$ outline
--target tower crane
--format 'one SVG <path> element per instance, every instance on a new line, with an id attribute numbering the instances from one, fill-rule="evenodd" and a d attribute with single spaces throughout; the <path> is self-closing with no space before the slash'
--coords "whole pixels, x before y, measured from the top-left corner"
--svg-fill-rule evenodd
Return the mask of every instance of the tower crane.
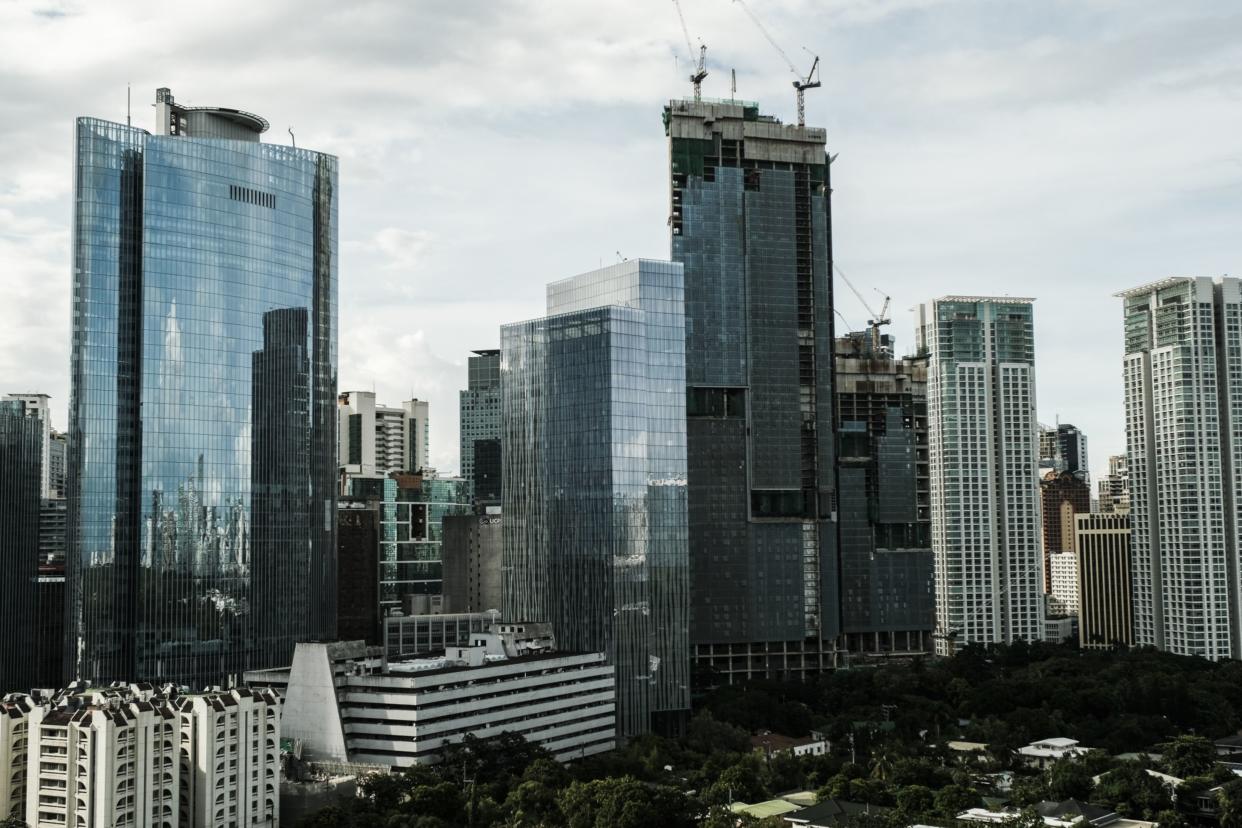
<path id="1" fill-rule="evenodd" d="M 821 82 L 819 76 L 819 57 L 806 50 L 812 56 L 813 60 L 811 67 L 805 77 L 800 74 L 787 54 L 780 46 L 749 7 L 744 0 L 734 0 L 742 9 L 767 41 L 777 52 L 785 62 L 790 71 L 797 78 L 791 83 L 796 91 L 798 126 L 805 126 L 805 117 L 804 94 L 806 90 L 821 87 Z"/>
<path id="2" fill-rule="evenodd" d="M 693 86 L 694 98 L 696 102 L 701 100 L 701 85 L 708 73 L 705 67 L 706 46 L 700 43 L 699 55 L 697 65 L 695 63 L 694 50 L 679 0 L 672 0 L 677 11 L 686 42 L 691 65 L 694 69 L 689 78 Z"/>
<path id="3" fill-rule="evenodd" d="M 839 267 L 834 263 L 833 268 L 872 317 L 868 322 L 871 333 L 873 351 L 878 352 L 880 348 L 880 327 L 892 323 L 889 314 L 889 309 L 891 302 L 891 296 L 885 295 L 881 311 L 877 314 L 859 291 Z"/>

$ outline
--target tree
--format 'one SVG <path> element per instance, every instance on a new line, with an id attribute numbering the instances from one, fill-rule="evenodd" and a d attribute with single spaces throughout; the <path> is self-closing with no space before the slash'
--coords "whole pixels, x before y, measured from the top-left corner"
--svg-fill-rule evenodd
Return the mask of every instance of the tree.
<path id="1" fill-rule="evenodd" d="M 931 789 L 922 785 L 913 784 L 901 789 L 896 796 L 897 811 L 908 820 L 913 821 L 930 815 L 935 808 L 935 798 Z"/>
<path id="2" fill-rule="evenodd" d="M 767 798 L 768 792 L 764 784 L 762 771 L 757 757 L 753 754 L 743 758 L 720 773 L 715 782 L 710 785 L 704 793 L 706 802 L 726 804 L 733 801 L 756 802 Z"/>
<path id="3" fill-rule="evenodd" d="M 1159 812 L 1174 808 L 1172 799 L 1164 783 L 1148 774 L 1142 764 L 1137 762 L 1127 762 L 1104 775 L 1094 790 L 1093 800 L 1112 808 L 1120 815 L 1133 819 L 1153 820 Z"/>
<path id="4" fill-rule="evenodd" d="M 1220 811 L 1219 816 L 1221 828 L 1242 828 L 1242 779 L 1237 779 L 1223 785 L 1217 795 Z"/>
<path id="5" fill-rule="evenodd" d="M 563 824 L 563 818 L 558 803 L 558 795 L 556 790 L 534 779 L 522 782 L 511 790 L 503 804 L 502 809 L 506 819 L 506 824 L 515 828 L 529 826 L 550 826 Z"/>
<path id="6" fill-rule="evenodd" d="M 446 781 L 433 785 L 420 785 L 412 788 L 403 810 L 413 815 L 434 817 L 451 822 L 467 811 L 467 803 L 460 786 Z"/>
<path id="7" fill-rule="evenodd" d="M 974 788 L 954 783 L 943 788 L 935 794 L 934 801 L 936 810 L 944 817 L 951 819 L 956 817 L 960 813 L 980 804 L 980 798 L 978 793 Z"/>
<path id="8" fill-rule="evenodd" d="M 1206 738 L 1192 735 L 1182 735 L 1159 746 L 1163 756 L 1163 763 L 1167 773 L 1183 779 L 1209 773 L 1215 764 L 1216 757 L 1214 744 Z"/>
<path id="9" fill-rule="evenodd" d="M 1093 778 L 1087 767 L 1074 760 L 1063 759 L 1054 763 L 1047 772 L 1047 793 L 1049 799 L 1060 801 L 1071 799 L 1085 800 L 1090 797 L 1094 786 Z"/>
<path id="10" fill-rule="evenodd" d="M 678 790 L 666 786 L 646 785 L 631 777 L 621 777 L 573 783 L 559 795 L 558 804 L 569 828 L 694 828 L 696 821 L 696 809 L 688 798 Z"/>

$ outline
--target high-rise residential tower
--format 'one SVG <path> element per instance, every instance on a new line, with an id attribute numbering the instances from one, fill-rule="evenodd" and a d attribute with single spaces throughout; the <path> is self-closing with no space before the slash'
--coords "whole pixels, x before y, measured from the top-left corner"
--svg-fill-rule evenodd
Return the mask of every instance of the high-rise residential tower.
<path id="1" fill-rule="evenodd" d="M 691 629 L 696 665 L 728 679 L 813 672 L 836 664 L 840 631 L 833 425 L 833 331 L 829 163 L 824 129 L 782 124 L 748 102 L 675 100 L 664 109 L 671 164 L 671 258 L 685 267 L 688 486 L 693 606 Z"/>
<path id="2" fill-rule="evenodd" d="M 1091 491 L 1084 475 L 1070 470 L 1045 472 L 1039 481 L 1043 546 L 1044 592 L 1052 592 L 1051 555 L 1073 552 L 1074 547 L 1075 515 L 1089 512 L 1091 508 Z"/>
<path id="3" fill-rule="evenodd" d="M 36 642 L 36 620 L 38 609 L 39 532 L 42 476 L 41 462 L 45 442 L 43 425 L 38 418 L 27 416 L 21 401 L 0 401 L 0 566 L 0 625 L 6 632 L 0 639 L 0 694 L 18 690 L 28 690 L 36 680 L 37 672 L 32 643 Z"/>
<path id="4" fill-rule="evenodd" d="M 298 640 L 332 637 L 335 623 L 337 160 L 318 151 L 259 142 L 268 122 L 236 109 L 180 106 L 167 89 L 159 89 L 154 132 L 89 118 L 77 120 L 74 300 L 67 534 L 72 633 L 77 639 L 68 674 L 97 681 L 150 679 L 202 686 L 250 668 L 287 663 Z"/>
<path id="5" fill-rule="evenodd" d="M 499 480 L 486 480 L 476 492 L 476 443 L 483 442 L 489 444 L 477 448 L 484 454 L 495 454 L 500 435 L 500 350 L 476 350 L 468 360 L 468 387 L 460 392 L 460 453 L 461 475 L 466 481 L 468 490 L 474 498 L 493 502 L 499 486 Z"/>
<path id="6" fill-rule="evenodd" d="M 927 445 L 926 355 L 895 358 L 890 337 L 878 338 L 870 331 L 851 333 L 837 340 L 835 370 L 840 499 L 841 601 L 845 645 L 848 653 L 870 656 L 906 655 L 930 652 L 935 621 Z"/>
<path id="7" fill-rule="evenodd" d="M 416 472 L 428 467 L 428 403 L 415 399 L 407 401 L 398 408 L 377 405 L 375 392 L 347 391 L 339 394 L 337 402 L 338 432 L 338 461 L 343 477 L 383 478 L 395 472 Z"/>
<path id="8" fill-rule="evenodd" d="M 1073 424 L 1059 423 L 1054 426 L 1041 426 L 1039 439 L 1041 467 L 1047 470 L 1072 473 L 1085 481 L 1089 476 L 1089 471 L 1086 436 Z"/>
<path id="9" fill-rule="evenodd" d="M 918 306 L 917 337 L 920 352 L 929 356 L 928 401 L 932 543 L 935 567 L 938 652 L 949 654 L 962 644 L 1041 640 L 1043 633 L 1043 569 L 1040 551 L 1039 451 L 1035 385 L 1032 299 L 1006 297 L 947 296 Z"/>
<path id="10" fill-rule="evenodd" d="M 551 622 L 561 649 L 584 652 L 604 651 L 616 669 L 618 732 L 630 737 L 651 729 L 674 732 L 683 726 L 689 709 L 689 589 L 687 550 L 684 343 L 682 265 L 648 260 L 631 260 L 548 285 L 548 317 L 504 326 L 501 330 L 503 488 L 503 612 L 508 620 Z"/>
<path id="11" fill-rule="evenodd" d="M 1127 456 L 1123 454 L 1109 457 L 1109 473 L 1098 481 L 1099 512 L 1107 514 L 1130 514 L 1130 498 L 1128 464 Z"/>
<path id="12" fill-rule="evenodd" d="M 1242 550 L 1240 544 L 1242 497 L 1242 289 L 1237 278 L 1172 278 L 1123 291 L 1125 330 L 1124 382 L 1132 525 L 1134 644 L 1211 659 L 1242 658 Z"/>

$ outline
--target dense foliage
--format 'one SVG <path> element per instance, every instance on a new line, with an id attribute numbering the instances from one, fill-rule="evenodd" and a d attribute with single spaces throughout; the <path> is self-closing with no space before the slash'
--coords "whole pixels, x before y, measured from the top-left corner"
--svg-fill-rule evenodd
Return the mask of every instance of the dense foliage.
<path id="1" fill-rule="evenodd" d="M 511 734 L 485 741 L 470 739 L 450 750 L 441 764 L 366 780 L 362 796 L 322 810 L 302 822 L 308 828 L 446 828 L 450 826 L 543 826 L 567 828 L 787 825 L 776 818 L 762 823 L 727 813 L 728 802 L 757 802 L 790 790 L 815 790 L 819 796 L 889 808 L 855 820 L 858 828 L 890 828 L 915 822 L 945 824 L 963 810 L 984 804 L 984 796 L 1001 797 L 1022 810 L 1010 828 L 1043 824 L 1030 806 L 1044 800 L 1078 799 L 1104 805 L 1133 818 L 1160 819 L 1163 828 L 1183 828 L 1199 792 L 1210 791 L 1222 828 L 1242 828 L 1242 782 L 1217 765 L 1210 739 L 1242 729 L 1242 664 L 1179 658 L 1149 651 L 1083 652 L 1067 647 L 1017 645 L 1003 648 L 968 648 L 954 659 L 839 670 L 805 682 L 764 682 L 718 687 L 696 703 L 696 714 L 681 739 L 643 736 L 614 752 L 561 766 L 544 751 Z M 1096 750 L 1076 762 L 1060 762 L 1043 772 L 1029 770 L 1016 760 L 1016 748 L 1053 735 L 1075 738 Z M 825 756 L 763 755 L 752 750 L 750 734 L 765 731 L 801 737 L 815 730 L 830 738 L 833 750 Z M 985 755 L 966 758 L 947 749 L 950 739 L 988 743 Z M 1187 780 L 1176 806 L 1166 786 L 1148 768 Z M 1159 753 L 1161 759 L 1118 759 L 1116 753 Z M 1013 785 L 1002 792 L 995 783 L 1003 770 Z"/>

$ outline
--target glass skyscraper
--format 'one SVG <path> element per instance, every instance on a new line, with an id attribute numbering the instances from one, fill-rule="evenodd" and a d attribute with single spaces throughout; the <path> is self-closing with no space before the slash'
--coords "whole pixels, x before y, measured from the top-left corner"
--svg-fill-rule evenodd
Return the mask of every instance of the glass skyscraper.
<path id="1" fill-rule="evenodd" d="M 335 621 L 335 509 L 337 269 L 337 160 L 307 149 L 259 143 L 266 121 L 239 110 L 183 107 L 163 88 L 157 92 L 155 133 L 87 117 L 77 120 L 72 363 L 67 535 L 73 652 L 68 654 L 68 674 L 97 681 L 148 679 L 202 685 L 248 669 L 288 664 L 295 641 L 333 637 Z"/>
<path id="2" fill-rule="evenodd" d="M 23 402 L 15 400 L 0 400 L 0 554 L 3 570 L 0 574 L 0 627 L 5 631 L 0 640 L 0 694 L 20 690 L 29 690 L 36 680 L 36 652 L 32 651 L 32 644 L 36 642 L 37 586 L 44 430 L 39 418 L 27 416 Z"/>
<path id="3" fill-rule="evenodd" d="M 688 573 L 682 267 L 675 263 L 633 260 L 549 285 L 548 317 L 504 326 L 501 330 L 504 612 L 511 621 L 551 621 L 560 648 L 573 651 L 604 651 L 616 666 L 618 731 L 628 737 L 653 729 L 671 732 L 683 724 L 689 708 Z"/>
<path id="4" fill-rule="evenodd" d="M 499 482 L 492 463 L 488 462 L 497 452 L 500 432 L 500 350 L 475 350 L 468 360 L 468 387 L 460 392 L 459 398 L 461 475 L 466 481 L 469 493 L 477 500 L 493 503 L 499 499 Z M 476 451 L 485 454 L 482 485 L 476 485 Z"/>
<path id="5" fill-rule="evenodd" d="M 671 259 L 684 264 L 690 555 L 694 597 L 691 629 L 696 665 L 728 679 L 809 673 L 836 665 L 840 627 L 833 426 L 833 332 L 829 163 L 824 129 L 782 124 L 746 101 L 672 101 L 663 113 L 671 161 Z"/>

